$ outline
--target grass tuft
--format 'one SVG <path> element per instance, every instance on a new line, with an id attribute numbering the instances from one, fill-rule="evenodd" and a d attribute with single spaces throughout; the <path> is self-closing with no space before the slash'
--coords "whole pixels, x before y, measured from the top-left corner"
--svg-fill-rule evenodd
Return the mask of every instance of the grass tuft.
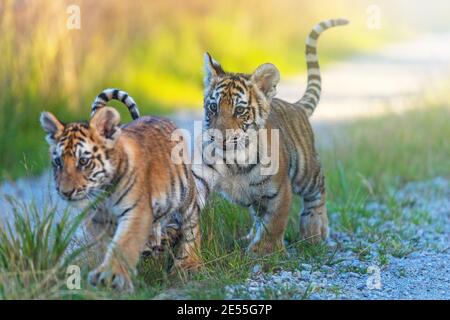
<path id="1" fill-rule="evenodd" d="M 7 299 L 32 299 L 37 298 L 60 297 L 60 290 L 63 286 L 66 268 L 79 256 L 83 249 L 70 250 L 73 238 L 83 219 L 83 213 L 75 217 L 71 217 L 68 210 L 64 211 L 61 216 L 53 207 L 39 208 L 37 204 L 25 205 L 16 200 L 8 198 L 13 214 L 10 220 L 4 222 L 0 227 L 0 298 Z"/>

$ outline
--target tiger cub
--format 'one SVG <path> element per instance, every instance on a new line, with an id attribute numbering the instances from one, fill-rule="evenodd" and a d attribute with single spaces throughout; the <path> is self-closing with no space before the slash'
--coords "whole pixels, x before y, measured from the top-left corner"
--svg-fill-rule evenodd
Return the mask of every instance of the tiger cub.
<path id="1" fill-rule="evenodd" d="M 212 189 L 216 190 L 232 201 L 250 209 L 255 223 L 246 239 L 252 239 L 247 250 L 251 253 L 265 254 L 278 250 L 284 250 L 284 235 L 288 220 L 293 194 L 299 195 L 303 200 L 303 209 L 300 220 L 300 230 L 302 237 L 314 243 L 327 238 L 328 230 L 324 175 L 314 144 L 314 136 L 308 119 L 316 107 L 321 93 L 321 80 L 316 46 L 319 35 L 325 30 L 332 27 L 347 24 L 347 20 L 338 19 L 321 22 L 313 27 L 306 40 L 306 54 L 308 79 L 306 91 L 301 99 L 294 103 L 289 103 L 274 97 L 280 76 L 276 66 L 268 63 L 261 65 L 251 74 L 225 72 L 221 65 L 206 52 L 205 57 L 204 98 L 204 111 L 202 149 L 203 163 L 193 167 L 196 178 L 201 179 Z M 277 171 L 262 173 L 272 162 L 262 163 L 263 149 L 252 144 L 254 137 L 250 133 L 259 133 L 267 129 L 266 148 L 277 154 Z M 228 158 L 229 151 L 234 151 L 234 157 Z M 273 138 L 268 132 L 278 132 Z M 254 162 L 248 161 L 253 154 Z"/>
<path id="2" fill-rule="evenodd" d="M 177 128 L 170 120 L 149 116 L 139 117 L 139 112 L 135 102 L 126 92 L 115 89 L 107 89 L 98 95 L 92 106 L 92 118 L 87 122 L 76 122 L 64 124 L 49 112 L 42 112 L 40 119 L 41 125 L 47 135 L 46 139 L 50 147 L 55 182 L 57 191 L 62 198 L 74 204 L 86 205 L 89 200 L 103 198 L 87 220 L 88 230 L 96 236 L 105 231 L 110 233 L 112 240 L 109 244 L 102 263 L 93 271 L 89 273 L 89 280 L 92 285 L 102 284 L 111 286 L 120 290 L 133 290 L 131 276 L 143 251 L 158 245 L 167 237 L 172 244 L 176 241 L 177 249 L 174 266 L 186 269 L 197 268 L 201 262 L 199 255 L 200 242 L 199 217 L 200 205 L 190 166 L 181 160 L 172 158 L 171 151 L 174 145 L 181 142 L 171 140 L 171 135 Z M 113 99 L 119 100 L 127 105 L 134 120 L 126 125 L 120 125 L 120 114 L 113 108 L 105 106 L 108 101 Z"/>

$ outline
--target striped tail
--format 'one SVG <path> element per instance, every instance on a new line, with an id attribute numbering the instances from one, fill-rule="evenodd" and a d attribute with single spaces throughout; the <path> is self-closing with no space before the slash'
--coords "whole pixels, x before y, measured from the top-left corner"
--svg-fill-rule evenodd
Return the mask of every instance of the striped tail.
<path id="1" fill-rule="evenodd" d="M 92 105 L 91 110 L 91 118 L 97 110 L 101 108 L 106 106 L 107 102 L 111 100 L 117 100 L 123 102 L 127 106 L 133 120 L 139 118 L 140 114 L 137 106 L 133 98 L 124 91 L 117 89 L 105 89 L 97 96 Z"/>
<path id="2" fill-rule="evenodd" d="M 308 77 L 307 80 L 307 87 L 305 92 L 301 99 L 295 103 L 299 105 L 307 112 L 308 116 L 311 116 L 317 106 L 320 99 L 321 89 L 321 79 L 317 51 L 317 40 L 322 32 L 332 27 L 348 24 L 348 21 L 344 19 L 329 19 L 321 22 L 315 25 L 309 34 L 306 40 L 306 50 L 307 72 Z"/>

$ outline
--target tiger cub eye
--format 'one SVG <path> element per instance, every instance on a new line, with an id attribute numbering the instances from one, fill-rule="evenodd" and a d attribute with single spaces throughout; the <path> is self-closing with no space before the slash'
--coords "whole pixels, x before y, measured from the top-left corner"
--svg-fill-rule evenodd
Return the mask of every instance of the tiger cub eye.
<path id="1" fill-rule="evenodd" d="M 79 164 L 82 166 L 84 166 L 88 164 L 90 160 L 91 159 L 83 157 L 79 159 Z"/>
<path id="2" fill-rule="evenodd" d="M 247 108 L 242 107 L 238 106 L 240 107 L 236 107 L 235 111 L 236 115 L 243 115 L 245 113 L 246 109 Z"/>
<path id="3" fill-rule="evenodd" d="M 217 104 L 215 103 L 210 103 L 209 106 L 209 110 L 214 113 L 218 112 L 217 111 Z"/>

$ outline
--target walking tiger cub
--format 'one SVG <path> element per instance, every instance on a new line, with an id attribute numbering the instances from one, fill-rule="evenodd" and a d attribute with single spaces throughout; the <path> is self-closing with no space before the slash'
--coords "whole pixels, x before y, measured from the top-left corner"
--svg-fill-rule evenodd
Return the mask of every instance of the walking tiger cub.
<path id="1" fill-rule="evenodd" d="M 89 280 L 92 285 L 103 284 L 119 289 L 132 290 L 132 286 L 130 270 L 134 270 L 140 256 L 145 250 L 159 244 L 165 240 L 178 248 L 174 266 L 186 269 L 196 268 L 202 263 L 198 255 L 200 245 L 199 214 L 200 204 L 190 166 L 182 161 L 172 161 L 171 152 L 174 145 L 181 142 L 171 141 L 171 134 L 177 127 L 170 121 L 162 118 L 146 116 L 141 118 L 135 102 L 127 93 L 116 89 L 108 89 L 99 94 L 92 106 L 92 117 L 89 122 L 76 122 L 64 124 L 49 112 L 42 112 L 40 119 L 41 125 L 46 133 L 51 155 L 56 188 L 60 196 L 71 203 L 84 205 L 100 196 L 105 197 L 88 218 L 88 230 L 96 235 L 107 230 L 112 238 L 100 267 L 89 273 Z M 113 99 L 119 100 L 127 105 L 134 120 L 126 125 L 120 125 L 120 114 L 113 108 L 105 106 L 108 101 Z"/>
<path id="2" fill-rule="evenodd" d="M 313 112 L 320 98 L 321 80 L 316 46 L 319 35 L 325 30 L 332 27 L 347 24 L 347 20 L 337 19 L 322 22 L 316 25 L 306 39 L 306 55 L 308 80 L 306 91 L 301 99 L 294 103 L 289 103 L 274 97 L 279 79 L 279 72 L 273 64 L 266 63 L 260 66 L 251 74 L 225 72 L 221 65 L 205 53 L 204 102 L 204 132 L 202 146 L 203 164 L 193 166 L 195 177 L 204 181 L 212 190 L 216 190 L 232 201 L 250 209 L 254 218 L 254 225 L 247 238 L 251 240 L 248 251 L 252 253 L 269 253 L 279 249 L 284 250 L 284 234 L 287 224 L 293 194 L 299 195 L 303 200 L 303 209 L 300 220 L 300 229 L 302 238 L 315 242 L 325 239 L 328 234 L 328 222 L 326 206 L 324 175 L 314 144 L 314 136 L 308 118 Z M 268 174 L 261 174 L 266 165 L 261 162 L 262 152 L 261 148 L 252 146 L 250 132 L 259 132 L 265 130 L 276 130 L 279 134 L 278 142 L 269 137 L 266 142 L 268 149 L 274 149 L 278 155 L 278 171 Z M 256 160 L 253 164 L 247 161 L 256 152 Z M 230 150 L 234 152 L 234 159 L 227 158 Z"/>

